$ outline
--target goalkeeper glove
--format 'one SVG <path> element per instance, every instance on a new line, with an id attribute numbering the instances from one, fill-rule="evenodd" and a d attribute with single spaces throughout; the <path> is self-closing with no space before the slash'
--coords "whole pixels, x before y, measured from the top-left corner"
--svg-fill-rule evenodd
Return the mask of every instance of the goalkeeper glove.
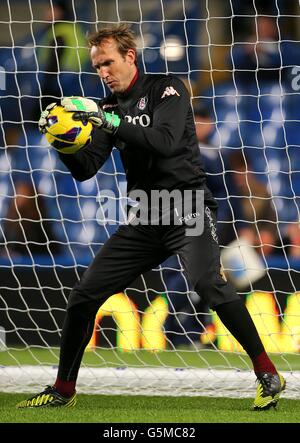
<path id="1" fill-rule="evenodd" d="M 121 122 L 121 120 L 119 116 L 115 114 L 104 112 L 101 107 L 96 104 L 93 100 L 82 97 L 66 97 L 62 99 L 61 104 L 65 109 L 66 111 L 75 112 L 74 119 L 78 119 L 83 121 L 86 120 L 90 121 L 93 125 L 102 129 L 113 136 L 116 133 Z"/>
<path id="2" fill-rule="evenodd" d="M 52 109 L 58 105 L 56 104 L 58 103 L 54 102 L 50 104 L 49 104 L 44 111 L 43 110 L 41 114 L 38 123 L 38 127 L 40 132 L 44 134 L 45 133 L 46 133 L 47 118 L 51 110 Z"/>

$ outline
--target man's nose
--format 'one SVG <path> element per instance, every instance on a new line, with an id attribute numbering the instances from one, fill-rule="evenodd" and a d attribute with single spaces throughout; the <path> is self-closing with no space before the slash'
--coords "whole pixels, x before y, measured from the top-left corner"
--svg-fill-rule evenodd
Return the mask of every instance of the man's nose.
<path id="1" fill-rule="evenodd" d="M 101 67 L 99 71 L 99 73 L 100 77 L 104 80 L 108 77 L 109 73 L 108 74 L 108 69 L 104 67 Z"/>

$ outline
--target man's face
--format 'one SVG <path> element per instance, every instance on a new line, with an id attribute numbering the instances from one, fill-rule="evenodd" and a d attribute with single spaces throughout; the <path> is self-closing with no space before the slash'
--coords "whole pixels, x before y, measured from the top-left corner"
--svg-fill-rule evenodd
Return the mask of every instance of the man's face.
<path id="1" fill-rule="evenodd" d="M 136 72 L 135 59 L 135 51 L 130 49 L 125 56 L 121 55 L 117 48 L 117 45 L 113 38 L 108 38 L 102 42 L 100 46 L 92 46 L 90 53 L 92 64 L 97 71 L 100 77 L 107 85 L 113 93 L 123 93 L 129 86 Z"/>

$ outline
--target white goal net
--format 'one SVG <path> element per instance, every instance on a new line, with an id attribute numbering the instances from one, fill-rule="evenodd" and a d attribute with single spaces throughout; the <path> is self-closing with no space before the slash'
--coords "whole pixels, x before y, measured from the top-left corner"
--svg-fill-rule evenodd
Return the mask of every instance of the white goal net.
<path id="1" fill-rule="evenodd" d="M 81 95 L 97 99 L 106 96 L 105 87 L 91 68 L 85 35 L 103 25 L 122 22 L 130 23 L 137 36 L 140 68 L 148 73 L 173 73 L 183 79 L 191 95 L 198 137 L 210 187 L 219 205 L 218 229 L 224 271 L 245 301 L 267 350 L 287 379 L 286 397 L 297 398 L 300 394 L 300 232 L 299 228 L 300 174 L 300 114 L 299 110 L 300 66 L 299 2 L 270 1 L 126 0 L 65 0 L 10 0 L 0 3 L 0 120 L 0 391 L 32 392 L 55 379 L 58 362 L 60 335 L 68 294 L 99 249 L 123 221 L 126 192 L 125 175 L 117 148 L 96 176 L 84 182 L 75 181 L 36 127 L 40 111 L 48 104 L 64 96 Z M 250 360 L 213 312 L 201 301 L 201 295 L 190 291 L 177 257 L 171 258 L 136 280 L 123 293 L 113 294 L 99 309 L 92 338 L 85 352 L 78 383 L 78 392 L 110 394 L 248 396 L 254 394 L 255 380 Z"/>

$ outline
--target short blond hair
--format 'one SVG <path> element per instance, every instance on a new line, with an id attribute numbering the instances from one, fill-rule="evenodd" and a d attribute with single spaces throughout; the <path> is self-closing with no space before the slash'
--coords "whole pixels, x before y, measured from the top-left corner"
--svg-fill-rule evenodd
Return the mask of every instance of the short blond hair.
<path id="1" fill-rule="evenodd" d="M 121 23 L 121 24 L 109 26 L 100 29 L 87 37 L 87 40 L 90 48 L 93 46 L 100 46 L 103 41 L 111 38 L 116 41 L 118 50 L 120 54 L 124 57 L 127 53 L 129 49 L 134 50 L 136 56 L 135 59 L 135 64 L 137 64 L 137 46 L 135 40 L 135 35 L 128 25 Z"/>

